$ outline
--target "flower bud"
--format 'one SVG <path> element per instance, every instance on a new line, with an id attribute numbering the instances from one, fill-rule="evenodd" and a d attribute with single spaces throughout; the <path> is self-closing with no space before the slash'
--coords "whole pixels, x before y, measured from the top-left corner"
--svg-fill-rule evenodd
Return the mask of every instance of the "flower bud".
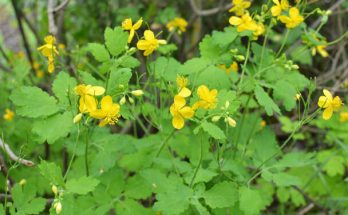
<path id="1" fill-rule="evenodd" d="M 120 105 L 124 105 L 126 103 L 126 99 L 124 95 L 120 100 L 120 102 L 119 100 Z"/>
<path id="2" fill-rule="evenodd" d="M 20 180 L 19 184 L 22 186 L 26 184 L 27 180 L 26 182 L 26 179 L 21 179 L 23 180 Z"/>
<path id="3" fill-rule="evenodd" d="M 212 122 L 216 122 L 220 120 L 221 116 L 216 116 L 212 117 Z"/>
<path id="4" fill-rule="evenodd" d="M 298 93 L 295 95 L 295 99 L 299 101 L 301 97 L 301 95 L 302 94 Z"/>
<path id="5" fill-rule="evenodd" d="M 136 48 L 135 47 L 131 47 L 131 48 L 127 50 L 127 54 L 131 55 L 136 52 Z"/>
<path id="6" fill-rule="evenodd" d="M 134 99 L 130 97 L 128 98 L 130 103 L 133 104 L 134 104 Z"/>
<path id="7" fill-rule="evenodd" d="M 263 119 L 260 123 L 260 125 L 262 128 L 266 126 L 266 121 L 264 120 Z"/>
<path id="8" fill-rule="evenodd" d="M 122 84 L 121 84 L 117 87 L 120 89 L 124 89 L 124 85 Z"/>
<path id="9" fill-rule="evenodd" d="M 61 202 L 59 202 L 55 205 L 56 207 L 55 206 L 56 214 L 60 214 L 62 210 L 62 206 Z"/>
<path id="10" fill-rule="evenodd" d="M 131 94 L 138 97 L 143 95 L 145 93 L 141 90 L 133 90 L 135 91 L 131 91 Z"/>
<path id="11" fill-rule="evenodd" d="M 228 109 L 230 105 L 229 101 L 226 101 L 225 104 L 225 109 Z"/>
<path id="12" fill-rule="evenodd" d="M 73 123 L 75 123 L 75 124 L 80 122 L 82 118 L 82 113 L 80 113 L 76 115 L 73 119 Z"/>
<path id="13" fill-rule="evenodd" d="M 230 50 L 231 54 L 237 54 L 238 53 L 238 49 L 234 48 L 236 49 L 232 49 Z"/>
<path id="14" fill-rule="evenodd" d="M 297 64 L 293 64 L 291 67 L 292 69 L 297 70 L 299 69 L 299 66 Z"/>
<path id="15" fill-rule="evenodd" d="M 52 191 L 56 196 L 58 194 L 58 190 L 57 186 L 53 185 L 51 189 L 52 189 Z"/>
<path id="16" fill-rule="evenodd" d="M 236 121 L 230 117 L 227 117 L 227 121 L 230 126 L 232 127 L 236 127 Z"/>
<path id="17" fill-rule="evenodd" d="M 244 61 L 245 59 L 246 58 L 242 55 L 236 55 L 235 58 L 237 61 Z"/>

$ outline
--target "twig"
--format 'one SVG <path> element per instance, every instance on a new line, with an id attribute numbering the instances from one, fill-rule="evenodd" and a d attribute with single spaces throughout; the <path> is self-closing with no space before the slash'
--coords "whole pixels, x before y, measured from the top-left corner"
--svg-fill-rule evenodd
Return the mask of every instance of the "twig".
<path id="1" fill-rule="evenodd" d="M 26 160 L 17 156 L 11 149 L 8 144 L 4 143 L 2 139 L 0 137 L 0 148 L 2 148 L 4 150 L 11 160 L 16 161 L 26 166 L 31 167 L 35 165 L 35 163 L 29 160 Z"/>
<path id="2" fill-rule="evenodd" d="M 61 10 L 63 10 L 68 4 L 70 0 L 66 0 L 59 5 L 53 9 L 53 12 L 57 13 L 58 12 Z"/>
<path id="3" fill-rule="evenodd" d="M 194 13 L 200 16 L 208 16 L 213 15 L 221 11 L 224 11 L 229 9 L 233 6 L 232 5 L 231 3 L 226 5 L 222 7 L 219 7 L 221 6 L 215 8 L 203 10 L 200 10 L 196 5 L 194 1 L 195 0 L 190 0 L 190 4 L 192 9 L 193 9 Z"/>
<path id="4" fill-rule="evenodd" d="M 54 5 L 54 0 L 48 0 L 47 3 L 48 22 L 48 25 L 49 33 L 53 34 L 54 36 L 56 35 L 58 30 L 56 25 L 55 22 L 54 13 L 54 9 L 55 3 Z"/>

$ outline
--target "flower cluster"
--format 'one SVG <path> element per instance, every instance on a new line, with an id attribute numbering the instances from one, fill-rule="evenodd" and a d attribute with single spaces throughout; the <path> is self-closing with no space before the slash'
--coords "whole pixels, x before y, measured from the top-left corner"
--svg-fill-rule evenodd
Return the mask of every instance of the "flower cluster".
<path id="1" fill-rule="evenodd" d="M 39 47 L 37 50 L 41 52 L 48 60 L 48 71 L 49 73 L 53 73 L 55 68 L 54 61 L 56 55 L 59 55 L 59 53 L 56 46 L 55 45 L 56 40 L 54 36 L 50 35 L 49 35 L 44 38 L 45 44 Z"/>
<path id="2" fill-rule="evenodd" d="M 228 11 L 233 12 L 237 15 L 235 16 L 230 17 L 229 22 L 232 26 L 237 26 L 237 31 L 239 32 L 248 31 L 252 31 L 253 33 L 254 39 L 258 39 L 256 38 L 261 35 L 265 32 L 265 28 L 261 20 L 262 19 L 257 20 L 252 18 L 247 10 L 247 8 L 249 8 L 251 4 L 249 1 L 241 0 L 233 0 L 232 3 L 234 6 Z M 258 18 L 260 17 L 258 16 L 254 16 Z"/>
<path id="3" fill-rule="evenodd" d="M 169 31 L 171 32 L 176 30 L 177 29 L 179 34 L 180 34 L 186 31 L 187 26 L 188 24 L 186 20 L 182 18 L 177 17 L 175 18 L 169 22 L 168 22 L 166 26 L 168 30 Z"/>
<path id="4" fill-rule="evenodd" d="M 137 43 L 137 48 L 144 51 L 143 56 L 147 56 L 151 54 L 158 48 L 160 44 L 166 44 L 166 40 L 158 40 L 155 36 L 153 31 L 149 30 L 145 30 L 144 35 L 144 39 L 140 39 Z M 131 43 L 136 32 L 141 26 L 143 22 L 142 18 L 140 18 L 133 26 L 132 22 L 132 19 L 128 18 L 122 22 L 122 26 L 123 30 L 129 31 L 128 43 Z"/>
<path id="5" fill-rule="evenodd" d="M 339 96 L 335 96 L 334 99 L 330 91 L 329 91 L 325 89 L 323 91 L 324 96 L 320 96 L 318 102 L 318 106 L 321 108 L 325 109 L 323 113 L 323 119 L 325 120 L 329 120 L 332 116 L 333 112 L 339 110 L 343 104 L 342 101 Z"/>
<path id="6" fill-rule="evenodd" d="M 183 128 L 185 124 L 185 119 L 189 119 L 194 116 L 195 112 L 198 108 L 207 109 L 215 109 L 217 104 L 217 93 L 217 89 L 209 90 L 208 86 L 202 85 L 197 88 L 197 93 L 199 100 L 194 103 L 191 107 L 186 105 L 186 99 L 192 95 L 191 90 L 187 88 L 188 83 L 188 79 L 182 76 L 178 76 L 176 80 L 178 88 L 178 94 L 174 96 L 174 101 L 170 108 L 170 112 L 173 118 L 172 120 L 172 124 L 174 128 L 179 129 Z"/>
<path id="7" fill-rule="evenodd" d="M 96 96 L 102 96 L 105 92 L 105 88 L 98 86 L 94 86 L 81 84 L 75 87 L 75 92 L 80 96 L 79 103 L 79 109 L 80 113 L 74 117 L 74 121 L 75 123 L 81 120 L 83 114 L 89 114 L 90 117 L 101 120 L 99 126 L 103 127 L 107 124 L 114 125 L 118 120 L 120 116 L 119 111 L 120 113 L 120 105 L 112 102 L 112 97 L 108 95 L 102 98 L 100 104 L 100 108 L 97 108 L 98 104 L 98 100 L 97 100 Z"/>
<path id="8" fill-rule="evenodd" d="M 272 16 L 274 16 L 278 18 L 281 22 L 285 24 L 287 28 L 291 29 L 296 27 L 304 21 L 304 19 L 302 15 L 300 13 L 299 9 L 295 7 L 290 7 L 288 0 L 273 0 L 274 6 L 272 6 L 271 10 Z M 286 14 L 287 13 L 289 15 L 283 15 L 284 13 Z"/>
<path id="9" fill-rule="evenodd" d="M 3 119 L 7 121 L 12 121 L 15 115 L 15 113 L 11 110 L 8 108 L 7 109 L 6 107 L 5 112 L 3 116 Z"/>

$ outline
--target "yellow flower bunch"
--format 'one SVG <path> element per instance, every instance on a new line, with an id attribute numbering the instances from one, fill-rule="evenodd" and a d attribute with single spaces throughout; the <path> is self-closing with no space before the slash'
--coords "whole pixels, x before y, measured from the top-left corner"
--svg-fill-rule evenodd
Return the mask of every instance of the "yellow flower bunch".
<path id="1" fill-rule="evenodd" d="M 130 18 L 125 19 L 122 23 L 122 28 L 125 30 L 129 31 L 128 43 L 132 43 L 131 42 L 134 36 L 136 30 L 138 30 L 141 26 L 143 21 L 141 17 L 133 26 L 132 22 L 132 19 Z"/>
<path id="2" fill-rule="evenodd" d="M 140 50 L 144 50 L 144 56 L 148 56 L 149 55 L 155 50 L 159 47 L 160 44 L 166 44 L 166 41 L 164 40 L 160 40 L 156 39 L 154 33 L 150 30 L 146 30 L 144 33 L 144 39 L 139 40 L 137 43 L 137 48 Z"/>
<path id="3" fill-rule="evenodd" d="M 233 6 L 229 11 L 229 12 L 233 12 L 234 13 L 238 16 L 242 16 L 251 5 L 251 2 L 244 0 L 232 0 L 232 4 Z"/>
<path id="4" fill-rule="evenodd" d="M 229 22 L 231 25 L 236 26 L 237 26 L 237 32 L 250 31 L 254 32 L 253 33 L 254 39 L 261 35 L 265 32 L 265 28 L 262 22 L 257 22 L 250 16 L 248 12 L 247 12 L 240 17 L 236 16 L 234 16 L 230 17 Z"/>
<path id="5" fill-rule="evenodd" d="M 36 61 L 34 61 L 33 64 L 33 68 L 35 71 L 36 77 L 40 78 L 44 77 L 44 73 L 40 68 L 41 65 Z"/>
<path id="6" fill-rule="evenodd" d="M 175 18 L 169 22 L 168 22 L 166 26 L 168 30 L 169 31 L 171 31 L 169 32 L 176 30 L 174 29 L 178 29 L 179 34 L 180 33 L 185 32 L 188 24 L 186 20 L 182 18 L 177 17 Z"/>
<path id="7" fill-rule="evenodd" d="M 53 73 L 55 68 L 54 63 L 54 61 L 55 55 L 59 55 L 59 53 L 55 45 L 55 41 L 56 41 L 55 37 L 51 35 L 49 35 L 44 38 L 45 44 L 39 47 L 37 50 L 41 52 L 48 60 L 48 71 L 49 73 Z"/>
<path id="8" fill-rule="evenodd" d="M 75 87 L 75 93 L 80 96 L 79 103 L 79 109 L 80 113 L 74 117 L 74 124 L 80 121 L 82 117 L 82 114 L 87 113 L 93 118 L 101 120 L 99 126 L 103 127 L 107 124 L 114 125 L 118 120 L 120 116 L 119 111 L 120 113 L 120 108 L 119 104 L 113 102 L 111 96 L 104 96 L 100 101 L 101 107 L 97 109 L 98 101 L 95 96 L 99 96 L 105 93 L 105 88 L 98 86 L 94 86 L 81 84 Z"/>
<path id="9" fill-rule="evenodd" d="M 191 107 L 187 106 L 186 107 L 186 102 L 185 98 L 179 95 L 177 95 L 174 97 L 174 101 L 173 103 L 170 107 L 170 112 L 173 117 L 172 122 L 172 124 L 174 128 L 179 129 L 183 128 L 185 123 L 184 119 L 189 119 L 193 117 L 194 115 L 194 111 Z"/>
<path id="10" fill-rule="evenodd" d="M 276 16 L 277 17 L 281 15 L 283 11 L 285 11 L 289 9 L 289 5 L 288 0 L 273 0 L 274 6 L 272 6 L 271 10 L 272 16 Z"/>
<path id="11" fill-rule="evenodd" d="M 15 113 L 11 110 L 8 108 L 7 109 L 6 107 L 5 112 L 3 116 L 3 119 L 7 121 L 12 121 L 15 115 Z"/>
<path id="12" fill-rule="evenodd" d="M 321 108 L 325 109 L 323 113 L 323 119 L 325 120 L 329 120 L 332 116 L 333 112 L 339 110 L 343 104 L 342 101 L 339 96 L 335 96 L 334 99 L 332 95 L 328 90 L 324 89 L 323 92 L 324 96 L 320 96 L 318 102 L 318 106 Z"/>

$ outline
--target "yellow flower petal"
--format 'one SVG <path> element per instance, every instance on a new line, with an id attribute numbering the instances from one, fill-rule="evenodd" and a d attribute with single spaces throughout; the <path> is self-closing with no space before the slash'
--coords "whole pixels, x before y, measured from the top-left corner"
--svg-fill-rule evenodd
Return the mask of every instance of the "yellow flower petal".
<path id="1" fill-rule="evenodd" d="M 191 91 L 187 88 L 185 87 L 181 89 L 178 95 L 184 98 L 189 97 L 191 95 Z"/>
<path id="2" fill-rule="evenodd" d="M 105 93 L 105 88 L 98 86 L 90 86 L 90 84 L 87 88 L 87 94 L 95 96 L 99 96 Z"/>
<path id="3" fill-rule="evenodd" d="M 133 26 L 132 28 L 135 30 L 138 30 L 141 26 L 143 22 L 142 18 L 140 18 Z"/>
<path id="4" fill-rule="evenodd" d="M 323 115 L 323 119 L 325 120 L 329 120 L 332 116 L 333 112 L 333 108 L 330 106 L 324 110 Z"/>
<path id="5" fill-rule="evenodd" d="M 104 96 L 101 101 L 101 109 L 105 111 L 107 111 L 111 110 L 113 104 L 112 99 L 112 97 L 110 96 Z"/>
<path id="6" fill-rule="evenodd" d="M 185 123 L 183 118 L 180 116 L 174 116 L 172 120 L 172 124 L 174 128 L 179 129 L 183 128 L 184 127 L 184 123 Z"/>
<path id="7" fill-rule="evenodd" d="M 155 37 L 154 33 L 150 30 L 146 30 L 144 33 L 144 36 L 145 40 L 154 40 L 155 38 Z"/>
<path id="8" fill-rule="evenodd" d="M 192 108 L 190 107 L 183 107 L 183 108 L 179 110 L 179 112 L 181 115 L 183 117 L 189 119 L 187 118 L 192 118 L 194 114 L 194 112 Z"/>
<path id="9" fill-rule="evenodd" d="M 186 102 L 185 98 L 182 97 L 178 95 L 177 94 L 174 98 L 174 102 L 175 106 L 179 109 L 185 106 Z"/>

